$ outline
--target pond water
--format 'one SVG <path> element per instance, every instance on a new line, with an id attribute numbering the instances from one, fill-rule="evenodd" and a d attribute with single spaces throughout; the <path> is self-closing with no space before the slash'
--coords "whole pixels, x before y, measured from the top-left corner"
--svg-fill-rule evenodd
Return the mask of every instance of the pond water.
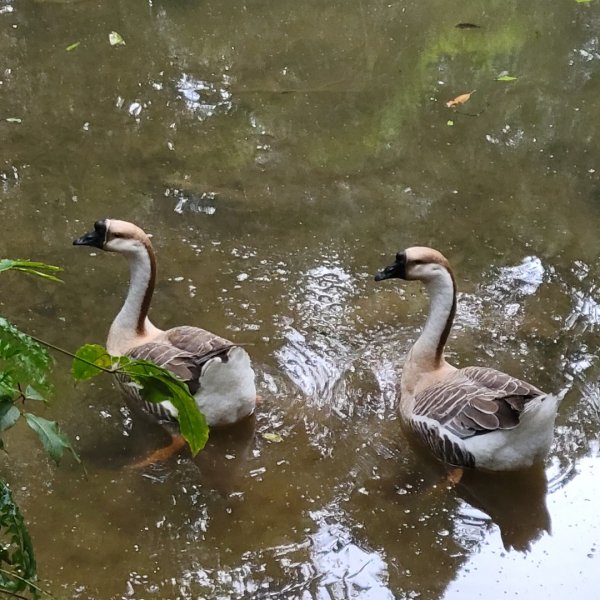
<path id="1" fill-rule="evenodd" d="M 0 256 L 39 259 L 64 266 L 63 286 L 5 273 L 0 291 L 0 313 L 33 334 L 72 350 L 85 343 L 102 343 L 127 287 L 127 267 L 120 258 L 71 247 L 71 242 L 104 216 L 132 220 L 153 235 L 160 275 L 150 315 L 159 326 L 198 325 L 250 346 L 263 401 L 252 424 L 232 434 L 215 434 L 196 460 L 184 453 L 162 465 L 134 471 L 127 465 L 165 443 L 165 432 L 151 423 L 132 418 L 109 379 L 74 385 L 66 358 L 56 356 L 53 402 L 40 413 L 59 422 L 76 443 L 88 473 L 68 459 L 55 468 L 23 426 L 9 431 L 1 475 L 10 481 L 32 532 L 43 586 L 58 598 L 285 598 L 307 600 L 422 598 L 596 597 L 600 576 L 598 501 L 600 491 L 599 230 L 600 212 L 600 4 L 591 3 L 495 0 L 449 4 L 441 0 L 245 1 L 229 0 L 125 2 L 0 0 Z M 452 363 L 496 366 L 549 391 L 568 390 L 558 416 L 554 443 L 544 470 L 512 475 L 469 474 L 454 490 L 441 485 L 444 469 L 408 445 L 397 418 L 397 388 L 404 355 L 426 318 L 426 297 L 418 285 L 374 284 L 372 277 L 397 251 L 419 243 L 444 251 L 455 268 L 460 292 L 458 315 L 448 350 Z M 445 102 L 473 90 L 470 100 L 454 110 Z M 110 46 L 109 32 L 118 31 L 126 45 Z"/>

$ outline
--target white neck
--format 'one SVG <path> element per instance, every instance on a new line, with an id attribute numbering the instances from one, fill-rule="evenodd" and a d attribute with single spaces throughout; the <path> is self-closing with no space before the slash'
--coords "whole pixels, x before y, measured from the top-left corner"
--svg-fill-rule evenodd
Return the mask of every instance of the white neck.
<path id="1" fill-rule="evenodd" d="M 410 351 L 411 359 L 420 364 L 422 368 L 428 368 L 433 369 L 438 368 L 444 363 L 443 350 L 454 317 L 455 305 L 455 288 L 453 278 L 448 270 L 443 269 L 430 279 L 424 282 L 430 299 L 430 306 L 428 319 L 420 336 Z"/>
<path id="2" fill-rule="evenodd" d="M 130 277 L 128 292 L 124 303 L 120 311 L 114 320 L 109 331 L 107 346 L 108 352 L 116 355 L 123 354 L 132 347 L 140 343 L 140 339 L 157 330 L 147 318 L 147 314 L 154 287 L 155 273 L 155 263 L 152 251 L 144 246 L 124 254 L 129 261 Z"/>

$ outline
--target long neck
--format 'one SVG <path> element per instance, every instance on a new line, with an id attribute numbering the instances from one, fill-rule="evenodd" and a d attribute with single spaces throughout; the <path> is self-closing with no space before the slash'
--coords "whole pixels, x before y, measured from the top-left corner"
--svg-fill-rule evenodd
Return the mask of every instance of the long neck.
<path id="1" fill-rule="evenodd" d="M 149 246 L 143 246 L 135 251 L 127 254 L 130 271 L 130 278 L 128 292 L 123 306 L 111 325 L 107 345 L 109 351 L 115 350 L 120 351 L 123 344 L 127 345 L 129 341 L 137 337 L 146 335 L 148 328 L 154 328 L 147 318 L 149 308 L 155 284 L 156 270 L 156 264 L 153 249 Z"/>
<path id="2" fill-rule="evenodd" d="M 438 368 L 444 363 L 444 348 L 452 326 L 456 310 L 456 289 L 454 277 L 450 269 L 444 269 L 434 278 L 425 283 L 430 299 L 430 307 L 428 319 L 420 336 L 411 350 L 412 359 L 420 363 L 422 367 Z"/>

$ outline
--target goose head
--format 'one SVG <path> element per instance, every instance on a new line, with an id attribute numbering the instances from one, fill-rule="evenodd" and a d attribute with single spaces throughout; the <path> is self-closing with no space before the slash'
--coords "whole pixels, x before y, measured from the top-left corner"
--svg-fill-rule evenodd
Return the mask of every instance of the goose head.
<path id="1" fill-rule="evenodd" d="M 150 239 L 142 229 L 130 222 L 113 219 L 102 219 L 95 222 L 93 230 L 73 241 L 73 245 L 83 245 L 95 247 L 110 252 L 116 252 L 122 254 L 136 254 L 143 250 L 147 250 L 150 246 Z"/>
<path id="2" fill-rule="evenodd" d="M 398 252 L 394 263 L 386 267 L 375 275 L 375 281 L 381 281 L 386 279 L 397 278 L 407 280 L 419 280 L 427 283 L 450 271 L 449 263 L 445 257 L 438 251 L 428 247 L 417 246 L 408 248 L 402 252 Z"/>

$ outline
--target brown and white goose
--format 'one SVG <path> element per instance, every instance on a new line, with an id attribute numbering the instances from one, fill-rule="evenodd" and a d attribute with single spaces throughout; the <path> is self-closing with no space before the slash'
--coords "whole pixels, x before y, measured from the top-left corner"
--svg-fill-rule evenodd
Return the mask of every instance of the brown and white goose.
<path id="1" fill-rule="evenodd" d="M 491 368 L 473 367 L 458 369 L 444 359 L 444 348 L 453 323 L 456 309 L 456 287 L 454 275 L 447 260 L 439 251 L 426 247 L 411 247 L 397 254 L 395 262 L 375 275 L 376 281 L 393 278 L 423 281 L 430 298 L 429 315 L 421 335 L 409 351 L 404 364 L 401 380 L 400 414 L 403 420 L 429 448 L 437 458 L 450 465 L 460 467 L 474 467 L 492 470 L 515 470 L 525 468 L 544 459 L 550 448 L 557 408 L 562 396 L 547 394 L 530 384 Z"/>
<path id="2" fill-rule="evenodd" d="M 106 346 L 110 354 L 148 360 L 168 369 L 185 381 L 210 426 L 221 426 L 234 424 L 253 413 L 256 401 L 255 376 L 248 354 L 242 347 L 200 328 L 185 326 L 162 330 L 153 325 L 148 316 L 156 278 L 156 259 L 150 240 L 143 230 L 129 222 L 111 219 L 96 221 L 92 231 L 75 240 L 73 245 L 86 245 L 121 254 L 128 259 L 130 271 L 129 289 L 124 304 L 110 327 Z M 122 388 L 129 399 L 142 404 L 142 408 L 164 422 L 175 421 L 178 412 L 168 400 L 158 404 L 143 402 L 135 387 L 123 384 Z"/>

